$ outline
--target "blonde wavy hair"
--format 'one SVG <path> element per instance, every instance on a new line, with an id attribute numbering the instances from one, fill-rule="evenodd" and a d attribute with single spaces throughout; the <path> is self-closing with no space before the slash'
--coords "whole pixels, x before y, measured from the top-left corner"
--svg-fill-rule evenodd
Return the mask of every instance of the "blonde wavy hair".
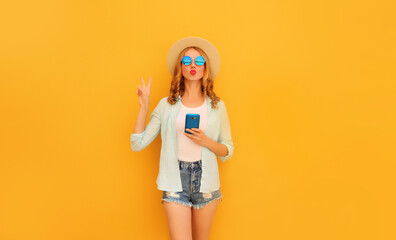
<path id="1" fill-rule="evenodd" d="M 212 101 L 212 108 L 218 108 L 217 103 L 221 100 L 213 91 L 213 84 L 214 80 L 211 76 L 211 71 L 209 61 L 210 61 L 208 57 L 204 51 L 201 48 L 193 46 L 195 47 L 188 47 L 182 50 L 178 56 L 177 61 L 174 68 L 174 74 L 173 74 L 170 88 L 170 92 L 169 96 L 167 100 L 171 105 L 175 104 L 179 95 L 183 96 L 185 91 L 184 78 L 182 74 L 182 70 L 181 61 L 185 54 L 189 49 L 194 49 L 198 51 L 200 55 L 204 57 L 205 61 L 204 66 L 205 64 L 205 68 L 201 82 L 201 90 L 204 94 L 204 96 L 209 96 Z"/>

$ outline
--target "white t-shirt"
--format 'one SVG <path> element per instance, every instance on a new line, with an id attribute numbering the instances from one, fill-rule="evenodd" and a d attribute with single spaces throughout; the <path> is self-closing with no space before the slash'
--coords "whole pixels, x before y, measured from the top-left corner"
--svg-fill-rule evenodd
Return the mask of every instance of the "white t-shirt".
<path id="1" fill-rule="evenodd" d="M 204 103 L 200 106 L 195 108 L 191 108 L 184 106 L 181 102 L 181 106 L 176 118 L 176 126 L 178 149 L 178 158 L 179 160 L 191 162 L 201 160 L 202 156 L 202 146 L 196 143 L 191 139 L 184 135 L 186 113 L 192 113 L 199 114 L 200 116 L 199 129 L 205 132 L 207 124 L 207 102 L 205 97 Z"/>

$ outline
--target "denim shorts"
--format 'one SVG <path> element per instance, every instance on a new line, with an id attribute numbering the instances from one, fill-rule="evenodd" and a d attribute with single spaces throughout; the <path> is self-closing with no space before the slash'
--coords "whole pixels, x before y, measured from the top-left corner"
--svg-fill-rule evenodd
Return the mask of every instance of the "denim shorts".
<path id="1" fill-rule="evenodd" d="M 193 207 L 194 209 L 198 209 L 219 198 L 223 201 L 223 196 L 219 189 L 215 191 L 207 193 L 203 193 L 199 192 L 201 183 L 202 169 L 202 161 L 200 160 L 194 162 L 190 162 L 178 160 L 181 177 L 182 185 L 182 192 L 163 191 L 161 203 L 163 204 L 163 201 L 171 202 L 175 202 L 189 207 Z"/>

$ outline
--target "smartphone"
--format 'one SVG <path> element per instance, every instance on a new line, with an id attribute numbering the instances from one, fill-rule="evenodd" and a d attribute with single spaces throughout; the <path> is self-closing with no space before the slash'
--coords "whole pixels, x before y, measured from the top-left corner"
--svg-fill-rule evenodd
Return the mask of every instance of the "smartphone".
<path id="1" fill-rule="evenodd" d="M 188 127 L 188 129 L 193 128 L 199 128 L 200 116 L 199 114 L 194 114 L 188 113 L 190 114 L 186 114 L 185 126 L 185 132 L 189 134 L 193 134 L 192 133 L 186 130 Z"/>

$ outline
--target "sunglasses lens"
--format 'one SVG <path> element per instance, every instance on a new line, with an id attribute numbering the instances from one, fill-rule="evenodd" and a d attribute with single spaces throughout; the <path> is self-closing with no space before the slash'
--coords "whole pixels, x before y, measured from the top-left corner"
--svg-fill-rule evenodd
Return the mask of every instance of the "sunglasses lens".
<path id="1" fill-rule="evenodd" d="M 190 57 L 188 56 L 184 56 L 182 59 L 182 63 L 185 65 L 189 65 L 191 62 L 192 61 Z"/>
<path id="2" fill-rule="evenodd" d="M 198 65 L 203 65 L 205 63 L 205 59 L 201 56 L 197 56 L 195 59 L 195 63 Z"/>

